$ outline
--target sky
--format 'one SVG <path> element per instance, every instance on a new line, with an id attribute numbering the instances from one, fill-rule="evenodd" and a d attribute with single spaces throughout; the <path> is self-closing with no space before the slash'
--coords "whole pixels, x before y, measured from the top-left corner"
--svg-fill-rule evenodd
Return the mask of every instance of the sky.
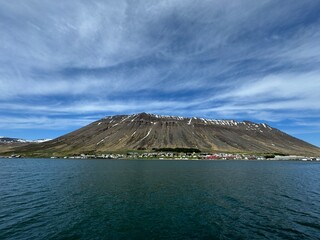
<path id="1" fill-rule="evenodd" d="M 320 0 L 293 1 L 289 0 L 200 0 L 102 0 L 67 0 L 63 1 L 41 0 L 0 0 L 0 135 L 29 139 L 54 138 L 109 115 L 144 112 L 167 115 L 243 120 L 265 123 L 320 147 Z"/>

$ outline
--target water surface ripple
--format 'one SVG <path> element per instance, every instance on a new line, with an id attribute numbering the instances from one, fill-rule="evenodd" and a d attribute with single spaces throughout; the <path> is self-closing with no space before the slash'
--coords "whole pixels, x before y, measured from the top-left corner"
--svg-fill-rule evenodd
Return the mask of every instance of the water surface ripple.
<path id="1" fill-rule="evenodd" d="M 87 160 L 30 159 L 0 159 L 0 239 L 320 239 L 320 164 L 315 162 L 247 161 L 181 161 Z"/>

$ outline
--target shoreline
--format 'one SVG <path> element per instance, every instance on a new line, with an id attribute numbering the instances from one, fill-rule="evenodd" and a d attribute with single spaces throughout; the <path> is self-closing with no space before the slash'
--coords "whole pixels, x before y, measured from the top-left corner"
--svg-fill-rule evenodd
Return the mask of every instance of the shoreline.
<path id="1" fill-rule="evenodd" d="M 17 159 L 46 160 L 106 160 L 106 161 L 110 160 L 115 161 L 113 160 L 128 161 L 201 161 L 212 162 L 233 161 L 247 161 L 245 162 L 252 161 L 279 161 L 284 162 L 282 161 L 299 162 L 319 162 L 320 164 L 320 160 L 315 160 L 307 159 L 309 160 L 301 159 L 172 159 L 168 158 L 164 159 L 156 158 L 79 158 L 67 157 L 69 158 L 61 157 L 17 157 L 10 157 L 0 156 L 0 160 L 8 159 L 9 160 Z"/>

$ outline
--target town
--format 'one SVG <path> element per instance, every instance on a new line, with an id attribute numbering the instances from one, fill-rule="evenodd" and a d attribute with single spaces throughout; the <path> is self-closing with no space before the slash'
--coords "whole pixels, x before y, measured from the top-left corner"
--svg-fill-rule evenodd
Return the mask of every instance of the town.
<path id="1" fill-rule="evenodd" d="M 320 161 L 320 157 L 312 157 L 292 155 L 276 154 L 272 154 L 268 153 L 264 154 L 234 153 L 214 153 L 192 152 L 152 152 L 133 152 L 121 153 L 111 153 L 89 154 L 82 153 L 77 155 L 75 154 L 68 156 L 51 156 L 48 158 L 55 159 L 59 158 L 68 159 L 104 159 L 141 160 L 193 160 L 286 160 L 309 161 Z M 9 156 L 0 156 L 0 158 L 28 158 L 28 156 L 17 154 L 13 154 Z M 47 158 L 48 156 L 43 157 Z"/>
<path id="2" fill-rule="evenodd" d="M 259 155 L 238 153 L 187 153 L 179 152 L 181 153 L 173 152 L 151 152 L 145 153 L 133 152 L 129 152 L 124 154 L 120 153 L 93 154 L 83 154 L 72 156 L 65 156 L 62 158 L 66 159 L 70 158 L 71 159 L 133 159 L 168 160 L 290 160 L 313 161 L 320 161 L 320 157 L 310 157 L 291 155 L 283 155 L 263 154 Z M 60 158 L 58 157 L 50 157 L 53 158 Z"/>

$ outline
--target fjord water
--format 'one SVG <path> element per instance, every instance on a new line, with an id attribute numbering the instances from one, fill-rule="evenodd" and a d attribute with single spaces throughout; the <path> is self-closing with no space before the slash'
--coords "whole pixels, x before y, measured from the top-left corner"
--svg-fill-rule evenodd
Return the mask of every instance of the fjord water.
<path id="1" fill-rule="evenodd" d="M 0 159 L 0 239 L 320 239 L 320 164 L 315 162 L 247 161 L 169 161 L 97 160 L 22 159 Z"/>

